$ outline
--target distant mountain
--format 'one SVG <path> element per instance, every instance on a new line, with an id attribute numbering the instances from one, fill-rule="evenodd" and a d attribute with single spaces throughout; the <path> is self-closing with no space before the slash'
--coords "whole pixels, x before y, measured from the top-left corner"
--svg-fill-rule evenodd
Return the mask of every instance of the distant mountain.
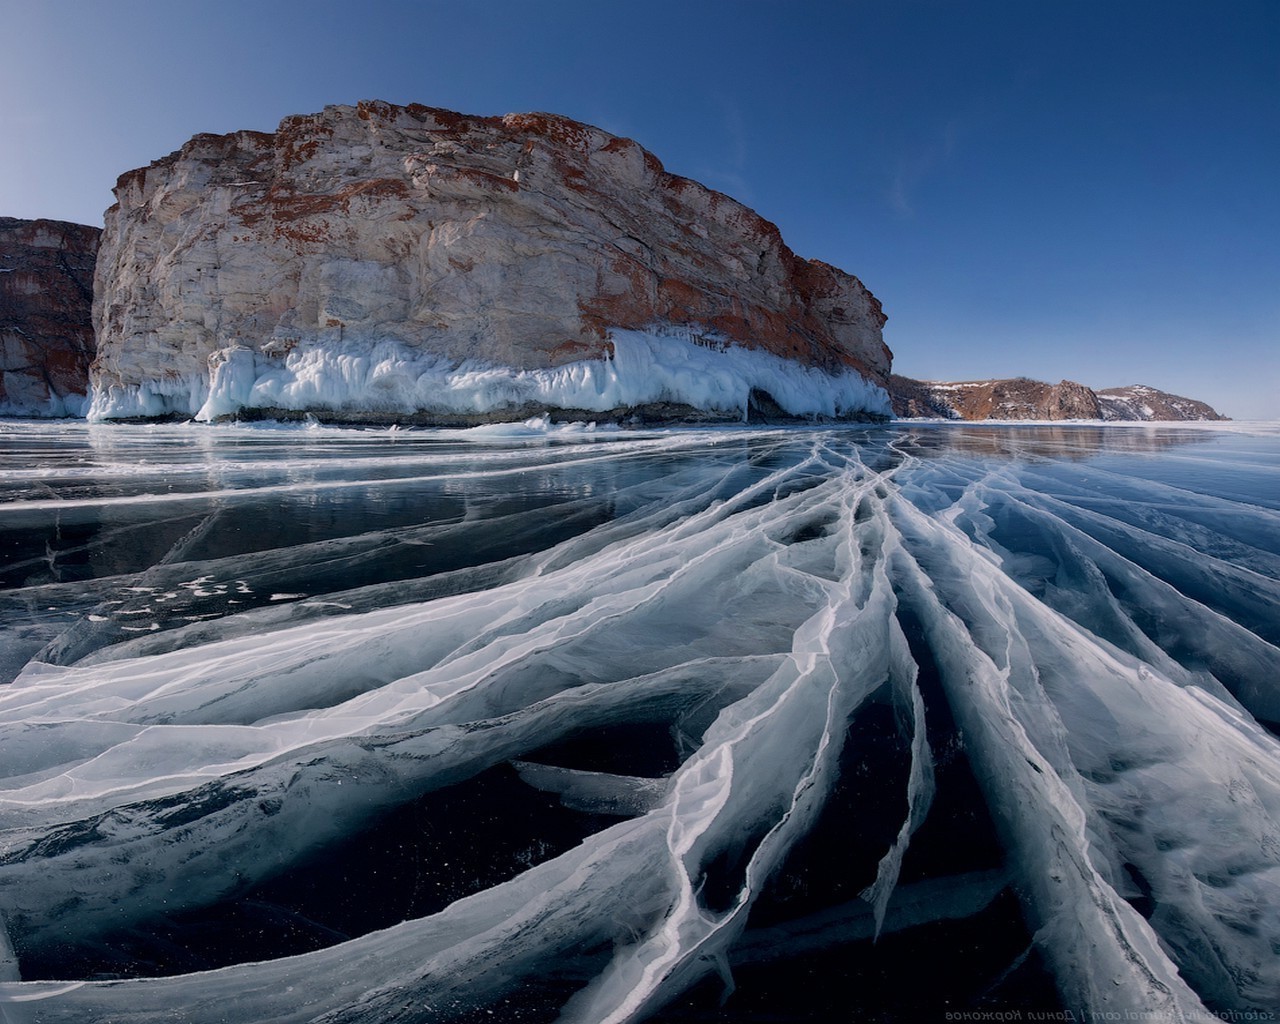
<path id="1" fill-rule="evenodd" d="M 894 416 L 983 420 L 1058 420 L 1079 419 L 1113 421 L 1180 421 L 1228 419 L 1203 402 L 1171 394 L 1140 384 L 1097 391 L 1067 379 L 1054 384 L 1023 378 L 952 382 L 923 381 L 892 374 L 888 382 Z"/>

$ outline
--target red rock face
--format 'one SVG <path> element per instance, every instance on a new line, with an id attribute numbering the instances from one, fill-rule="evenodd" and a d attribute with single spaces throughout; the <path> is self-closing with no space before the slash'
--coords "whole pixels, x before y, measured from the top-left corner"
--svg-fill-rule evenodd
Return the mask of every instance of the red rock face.
<path id="1" fill-rule="evenodd" d="M 20 415 L 79 414 L 79 399 L 87 394 L 89 369 L 94 353 L 94 336 L 91 322 L 92 282 L 100 231 L 92 227 L 57 221 L 0 218 L 0 411 Z"/>
<path id="2" fill-rule="evenodd" d="M 630 140 L 548 113 L 476 118 L 434 108 L 367 102 L 284 119 L 276 132 L 196 136 L 178 152 L 119 178 L 99 262 L 95 316 L 99 334 L 98 382 L 103 386 L 135 386 L 164 377 L 190 379 L 208 373 L 209 356 L 228 345 L 248 346 L 265 359 L 295 344 L 362 337 L 386 338 L 457 361 L 473 358 L 519 368 L 543 368 L 607 353 L 609 329 L 677 329 L 713 344 L 736 343 L 830 371 L 850 369 L 883 384 L 892 358 L 880 335 L 885 319 L 879 303 L 856 278 L 831 266 L 798 257 L 784 244 L 776 227 L 733 199 L 665 171 L 658 159 Z"/>

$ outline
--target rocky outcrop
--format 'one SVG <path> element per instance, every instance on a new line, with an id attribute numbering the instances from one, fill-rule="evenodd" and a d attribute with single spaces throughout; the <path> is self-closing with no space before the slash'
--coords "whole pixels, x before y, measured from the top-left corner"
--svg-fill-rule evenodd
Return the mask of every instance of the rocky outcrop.
<path id="1" fill-rule="evenodd" d="M 894 416 L 983 420 L 1094 420 L 1119 421 L 1182 420 L 1226 420 L 1205 403 L 1176 396 L 1142 385 L 1096 391 L 1075 382 L 1064 380 L 1054 385 L 1025 378 L 956 382 L 921 381 L 892 374 L 888 383 Z"/>
<path id="2" fill-rule="evenodd" d="M 93 273 L 100 232 L 98 228 L 52 220 L 24 220 L 0 216 L 0 415 L 41 416 L 82 415 L 88 390 L 88 369 L 95 353 L 91 315 Z"/>
<path id="3" fill-rule="evenodd" d="M 1192 399 L 1170 394 L 1145 385 L 1138 384 L 1098 391 L 1097 395 L 1105 420 L 1182 420 L 1186 421 L 1207 420 L 1225 420 L 1230 418 L 1221 415 L 1205 403 Z"/>
<path id="4" fill-rule="evenodd" d="M 95 415 L 219 414 L 262 408 L 396 415 L 409 411 L 465 416 L 556 405 L 603 411 L 664 402 L 742 414 L 752 402 L 796 415 L 889 412 L 884 394 L 891 357 L 881 338 L 881 305 L 856 278 L 826 264 L 797 257 L 783 242 L 776 227 L 735 200 L 667 171 L 636 142 L 546 113 L 477 118 L 428 107 L 364 102 L 284 119 L 276 132 L 197 136 L 174 154 L 120 177 L 106 223 L 93 303 L 99 350 L 94 372 Z"/>

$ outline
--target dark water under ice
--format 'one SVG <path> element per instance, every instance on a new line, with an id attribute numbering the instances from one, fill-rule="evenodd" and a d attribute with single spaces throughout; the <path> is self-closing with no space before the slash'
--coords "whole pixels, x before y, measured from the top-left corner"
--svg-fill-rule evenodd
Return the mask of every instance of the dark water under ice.
<path id="1" fill-rule="evenodd" d="M 0 423 L 0 1020 L 9 1022 L 846 1021 L 924 1021 L 1073 1014 L 1076 1019 L 1269 1019 L 1280 998 L 1280 427 L 898 424 L 884 428 L 619 431 L 538 424 L 459 431 Z"/>

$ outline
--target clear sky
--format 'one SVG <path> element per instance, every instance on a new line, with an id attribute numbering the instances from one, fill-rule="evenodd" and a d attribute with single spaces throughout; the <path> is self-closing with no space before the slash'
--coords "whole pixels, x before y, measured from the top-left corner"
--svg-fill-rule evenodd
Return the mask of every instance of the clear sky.
<path id="1" fill-rule="evenodd" d="M 173 151 L 194 133 L 273 128 L 282 116 L 375 98 L 488 114 L 535 110 L 558 112 L 638 140 L 673 170 L 727 192 L 777 223 L 791 248 L 856 273 L 884 303 L 897 372 L 940 380 L 1022 375 L 1101 387 L 1139 382 L 1202 399 L 1235 418 L 1280 418 L 1280 0 L 773 0 L 422 0 L 411 2 L 306 0 L 112 0 L 0 0 L 0 214 L 101 223 L 117 175 Z"/>

